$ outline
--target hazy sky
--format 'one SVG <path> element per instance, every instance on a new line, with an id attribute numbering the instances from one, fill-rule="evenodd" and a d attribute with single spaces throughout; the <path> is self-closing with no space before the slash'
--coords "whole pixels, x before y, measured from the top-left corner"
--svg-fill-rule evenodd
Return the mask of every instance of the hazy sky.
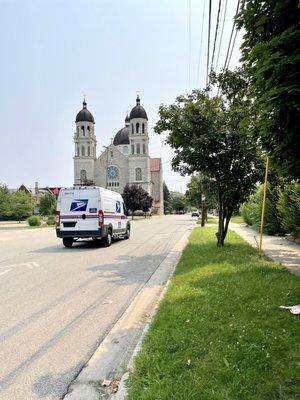
<path id="1" fill-rule="evenodd" d="M 125 113 L 135 105 L 136 91 L 140 91 L 141 102 L 148 114 L 150 130 L 150 155 L 163 158 L 164 178 L 171 190 L 185 190 L 187 179 L 172 171 L 169 162 L 172 157 L 172 151 L 164 142 L 165 138 L 154 133 L 152 129 L 158 118 L 158 108 L 161 103 L 171 104 L 179 94 L 185 94 L 191 89 L 205 86 L 208 12 L 208 0 L 191 0 L 191 64 L 189 80 L 189 0 L 4 0 L 0 0 L 0 36 L 1 48 L 0 77 L 1 83 L 0 112 L 1 124 L 0 181 L 11 187 L 17 187 L 23 183 L 31 188 L 37 180 L 41 186 L 68 186 L 73 184 L 73 138 L 76 114 L 82 107 L 83 94 L 86 94 L 88 108 L 94 116 L 99 155 L 103 148 L 124 124 Z M 236 6 L 238 0 L 228 0 L 227 14 L 219 63 L 220 68 L 224 61 Z M 238 34 L 236 45 L 232 56 L 231 67 L 238 65 L 241 34 Z M 211 42 L 214 36 L 218 0 L 213 0 Z M 206 6 L 201 52 L 202 12 Z M 200 69 L 197 73 L 200 55 Z"/>

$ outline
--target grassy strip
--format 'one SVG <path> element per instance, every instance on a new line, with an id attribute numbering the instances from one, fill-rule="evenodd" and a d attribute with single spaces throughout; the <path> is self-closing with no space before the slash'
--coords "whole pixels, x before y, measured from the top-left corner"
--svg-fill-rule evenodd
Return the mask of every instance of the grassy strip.
<path id="1" fill-rule="evenodd" d="M 243 217 L 239 215 L 234 215 L 236 216 L 232 216 L 230 221 L 236 223 L 244 223 L 244 221 Z"/>
<path id="2" fill-rule="evenodd" d="M 231 231 L 224 248 L 216 248 L 215 227 L 202 229 L 195 229 L 188 245 L 182 256 L 169 288 L 161 304 L 143 344 L 142 349 L 136 359 L 135 368 L 128 381 L 128 400 L 235 400 L 240 399 L 247 400 L 296 399 L 297 394 L 296 374 L 297 318 L 278 306 L 297 304 L 296 290 L 299 286 L 298 278 L 288 273 L 281 265 L 260 257 L 257 252 Z"/>
<path id="3" fill-rule="evenodd" d="M 205 221 L 205 225 L 210 224 L 216 224 L 218 223 L 218 219 L 217 217 L 209 216 L 207 217 L 207 221 Z M 200 216 L 196 223 L 199 224 L 201 224 L 201 218 Z"/>

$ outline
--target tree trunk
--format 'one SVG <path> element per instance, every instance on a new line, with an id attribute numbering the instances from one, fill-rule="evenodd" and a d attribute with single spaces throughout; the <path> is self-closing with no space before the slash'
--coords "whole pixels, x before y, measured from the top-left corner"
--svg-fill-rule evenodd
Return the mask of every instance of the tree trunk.
<path id="1" fill-rule="evenodd" d="M 217 246 L 219 247 L 223 246 L 224 242 L 224 205 L 222 199 L 221 201 L 221 196 L 219 196 L 219 220 L 217 238 Z"/>
<path id="2" fill-rule="evenodd" d="M 224 233 L 223 237 L 224 235 L 223 241 L 225 240 L 227 233 L 230 220 L 232 216 L 233 211 L 228 209 L 226 217 L 225 227 L 224 229 Z"/>

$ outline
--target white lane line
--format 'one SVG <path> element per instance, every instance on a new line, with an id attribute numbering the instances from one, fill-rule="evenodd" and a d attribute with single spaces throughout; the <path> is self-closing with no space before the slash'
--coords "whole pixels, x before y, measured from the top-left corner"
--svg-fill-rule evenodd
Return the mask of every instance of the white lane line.
<path id="1" fill-rule="evenodd" d="M 8 270 L 5 270 L 1 272 L 0 271 L 0 276 L 3 275 L 8 272 L 12 270 L 10 269 L 6 269 Z"/>
<path id="2" fill-rule="evenodd" d="M 29 262 L 27 262 L 15 264 L 3 266 L 0 266 L 1 270 L 3 268 L 9 268 L 11 269 L 17 267 L 27 267 L 29 269 L 33 269 L 40 266 L 37 262 L 33 261 Z"/>

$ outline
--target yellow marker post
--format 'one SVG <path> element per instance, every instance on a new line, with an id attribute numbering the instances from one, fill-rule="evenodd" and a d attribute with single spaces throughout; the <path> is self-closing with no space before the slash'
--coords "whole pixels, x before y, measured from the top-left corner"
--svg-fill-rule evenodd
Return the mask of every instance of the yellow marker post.
<path id="1" fill-rule="evenodd" d="M 264 224 L 265 211 L 266 197 L 267 190 L 268 176 L 269 162 L 269 158 L 268 156 L 266 160 L 265 175 L 264 183 L 263 200 L 261 216 L 260 232 L 260 236 L 259 251 L 261 254 L 262 250 L 262 239 Z"/>

